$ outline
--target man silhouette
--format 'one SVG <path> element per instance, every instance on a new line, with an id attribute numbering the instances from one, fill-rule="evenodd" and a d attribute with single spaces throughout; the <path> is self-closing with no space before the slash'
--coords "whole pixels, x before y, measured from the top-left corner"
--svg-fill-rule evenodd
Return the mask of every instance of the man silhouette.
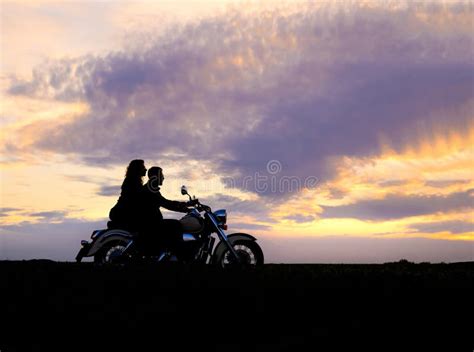
<path id="1" fill-rule="evenodd" d="M 163 219 L 160 207 L 173 211 L 186 213 L 189 211 L 188 207 L 196 204 L 199 200 L 193 200 L 186 202 L 168 200 L 160 194 L 160 186 L 162 186 L 164 178 L 163 172 L 160 167 L 155 166 L 148 169 L 148 181 L 143 186 L 141 191 L 140 212 L 141 224 L 140 235 L 142 238 L 142 245 L 145 245 L 144 251 L 153 252 L 160 248 L 165 248 L 171 250 L 174 254 L 179 255 L 179 246 L 182 241 L 182 227 L 180 221 L 173 219 Z"/>

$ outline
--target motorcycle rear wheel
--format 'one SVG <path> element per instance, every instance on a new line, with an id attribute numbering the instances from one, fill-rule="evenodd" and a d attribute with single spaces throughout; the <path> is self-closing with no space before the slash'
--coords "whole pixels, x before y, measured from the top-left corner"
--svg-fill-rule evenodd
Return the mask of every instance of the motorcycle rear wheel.
<path id="1" fill-rule="evenodd" d="M 94 256 L 94 263 L 98 265 L 119 264 L 123 264 L 129 259 L 127 255 L 122 255 L 124 250 L 127 246 L 128 242 L 124 240 L 115 240 L 117 241 L 112 241 L 104 245 Z"/>

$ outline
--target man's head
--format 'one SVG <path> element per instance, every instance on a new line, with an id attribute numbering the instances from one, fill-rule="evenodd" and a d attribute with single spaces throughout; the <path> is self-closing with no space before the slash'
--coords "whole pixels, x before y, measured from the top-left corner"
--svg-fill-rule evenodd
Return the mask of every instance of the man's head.
<path id="1" fill-rule="evenodd" d="M 164 178 L 162 169 L 160 167 L 154 166 L 149 169 L 147 174 L 149 179 L 149 184 L 151 184 L 153 188 L 161 186 L 163 183 Z"/>

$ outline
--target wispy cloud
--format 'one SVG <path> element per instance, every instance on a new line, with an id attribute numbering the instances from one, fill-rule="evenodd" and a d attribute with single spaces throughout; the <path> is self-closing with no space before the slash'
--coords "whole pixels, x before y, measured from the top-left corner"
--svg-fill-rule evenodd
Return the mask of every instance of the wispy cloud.
<path id="1" fill-rule="evenodd" d="M 430 214 L 440 212 L 447 212 L 465 209 L 474 209 L 474 190 L 470 190 L 465 192 L 454 193 L 448 196 L 418 196 L 414 195 L 410 196 L 393 195 L 389 195 L 383 199 L 367 200 L 363 200 L 353 204 L 337 206 L 322 206 L 323 209 L 322 218 L 354 218 L 366 220 L 384 220 L 402 218 L 406 217 Z"/>
<path id="2" fill-rule="evenodd" d="M 311 222 L 316 219 L 316 216 L 314 215 L 300 215 L 296 214 L 294 215 L 287 216 L 283 219 L 293 220 L 292 221 L 299 223 Z"/>
<path id="3" fill-rule="evenodd" d="M 448 232 L 452 234 L 456 234 L 474 232 L 474 223 L 465 221 L 440 221 L 442 222 L 422 223 L 416 223 L 409 226 L 420 232 L 429 233 Z"/>
<path id="4" fill-rule="evenodd" d="M 62 219 L 67 215 L 67 211 L 44 211 L 42 212 L 37 212 L 29 213 L 28 215 L 32 217 L 40 218 L 42 220 L 58 220 Z"/>
<path id="5" fill-rule="evenodd" d="M 19 208 L 7 207 L 3 207 L 1 208 L 0 209 L 0 217 L 5 217 L 10 215 L 10 213 L 15 212 L 21 211 L 23 209 Z"/>
<path id="6" fill-rule="evenodd" d="M 118 197 L 120 194 L 121 190 L 121 186 L 119 185 L 111 185 L 113 186 L 102 185 L 97 193 L 97 194 L 103 196 L 114 196 Z"/>
<path id="7" fill-rule="evenodd" d="M 255 230 L 260 231 L 265 230 L 263 231 L 271 230 L 271 226 L 259 224 L 247 223 L 235 223 L 233 222 L 228 225 L 229 226 L 229 230 L 232 232 L 237 229 L 240 230 Z"/>

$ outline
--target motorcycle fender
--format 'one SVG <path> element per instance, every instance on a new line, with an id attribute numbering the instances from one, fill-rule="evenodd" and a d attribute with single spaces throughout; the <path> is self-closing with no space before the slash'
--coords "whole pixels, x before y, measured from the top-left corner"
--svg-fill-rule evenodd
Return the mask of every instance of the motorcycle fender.
<path id="1" fill-rule="evenodd" d="M 122 230 L 114 229 L 103 233 L 102 235 L 93 242 L 88 252 L 84 257 L 89 257 L 94 255 L 107 243 L 117 240 L 125 240 L 129 241 L 133 239 L 133 237 L 130 232 Z"/>
<path id="2" fill-rule="evenodd" d="M 244 233 L 235 233 L 233 234 L 227 235 L 227 237 L 229 241 L 232 245 L 237 241 L 242 240 L 249 240 L 254 241 L 258 240 L 254 237 L 248 234 Z M 217 258 L 227 249 L 227 245 L 222 241 L 221 241 L 216 248 L 212 256 L 212 259 Z"/>

